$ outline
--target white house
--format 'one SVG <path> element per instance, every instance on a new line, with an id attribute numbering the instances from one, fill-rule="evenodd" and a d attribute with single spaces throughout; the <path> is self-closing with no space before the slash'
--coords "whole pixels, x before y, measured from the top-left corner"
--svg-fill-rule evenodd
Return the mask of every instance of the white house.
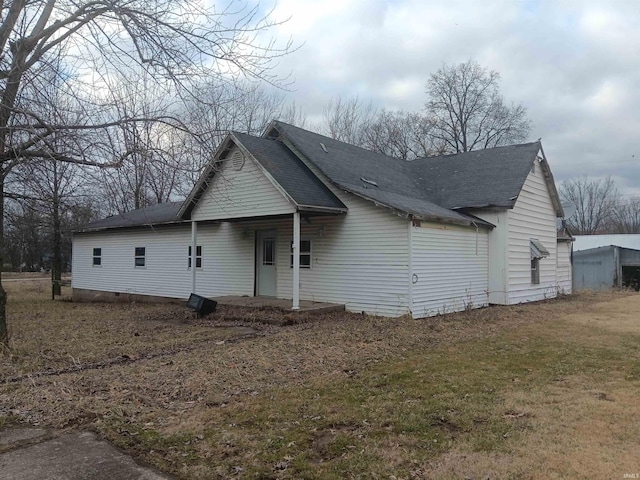
<path id="1" fill-rule="evenodd" d="M 122 294 L 185 299 L 193 292 L 208 297 L 239 295 L 289 298 L 296 310 L 301 299 L 344 304 L 347 310 L 390 316 L 409 314 L 419 317 L 494 304 L 511 304 L 555 297 L 558 292 L 571 290 L 570 238 L 557 237 L 556 218 L 563 214 L 551 172 L 539 142 L 497 148 L 407 162 L 371 152 L 275 120 L 261 138 L 231 132 L 184 202 L 158 205 L 94 222 L 73 235 L 73 298 L 108 298 Z"/>

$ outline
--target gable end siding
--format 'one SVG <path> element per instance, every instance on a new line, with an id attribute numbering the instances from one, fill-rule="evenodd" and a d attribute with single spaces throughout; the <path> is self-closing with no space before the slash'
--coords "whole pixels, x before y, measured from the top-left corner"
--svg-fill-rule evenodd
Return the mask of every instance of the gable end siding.
<path id="1" fill-rule="evenodd" d="M 508 227 L 508 304 L 513 304 L 556 297 L 557 293 L 556 267 L 557 263 L 557 241 L 556 216 L 541 166 L 537 162 L 535 172 L 530 172 L 513 209 L 507 211 Z M 537 239 L 549 250 L 549 257 L 540 259 L 540 282 L 537 286 L 531 283 L 531 262 L 530 241 L 531 237 Z"/>
<path id="2" fill-rule="evenodd" d="M 210 184 L 195 206 L 192 213 L 191 218 L 196 221 L 211 220 L 217 220 L 275 215 L 294 212 L 295 208 L 271 182 L 257 164 L 254 159 L 245 154 L 245 161 L 242 169 L 238 171 L 234 169 L 231 161 L 223 162 L 221 170 L 215 175 Z M 235 152 L 240 150 L 235 146 L 229 153 L 227 158 L 231 159 Z"/>

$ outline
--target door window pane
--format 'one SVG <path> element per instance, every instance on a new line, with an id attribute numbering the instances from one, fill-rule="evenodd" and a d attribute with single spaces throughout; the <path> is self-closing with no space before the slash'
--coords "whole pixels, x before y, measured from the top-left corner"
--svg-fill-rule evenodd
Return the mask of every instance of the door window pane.
<path id="1" fill-rule="evenodd" d="M 274 251 L 275 243 L 273 238 L 265 238 L 263 241 L 263 246 L 262 265 L 275 265 L 275 253 Z"/>

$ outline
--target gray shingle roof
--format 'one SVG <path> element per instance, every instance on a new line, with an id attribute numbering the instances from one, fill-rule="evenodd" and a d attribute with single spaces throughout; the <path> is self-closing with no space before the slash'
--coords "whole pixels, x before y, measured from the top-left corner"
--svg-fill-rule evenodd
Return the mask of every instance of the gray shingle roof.
<path id="1" fill-rule="evenodd" d="M 282 143 L 268 139 L 235 132 L 233 134 L 241 143 L 292 198 L 298 205 L 303 206 L 346 209 L 345 205 L 311 172 L 307 166 Z"/>
<path id="2" fill-rule="evenodd" d="M 381 154 L 377 153 L 281 122 L 273 122 L 278 132 L 288 140 L 324 173 L 332 182 L 353 185 L 362 184 L 361 178 L 366 178 L 376 182 L 380 190 L 389 191 L 404 195 L 415 196 L 415 186 L 406 169 L 407 162 Z"/>
<path id="3" fill-rule="evenodd" d="M 491 225 L 471 215 L 474 208 L 494 207 L 513 208 L 534 160 L 541 148 L 540 142 L 494 148 L 452 155 L 419 159 L 409 162 L 373 152 L 275 120 L 265 139 L 235 132 L 227 139 L 221 148 L 228 150 L 231 141 L 237 141 L 245 147 L 299 206 L 332 209 L 345 209 L 344 205 L 297 156 L 298 150 L 333 183 L 340 188 L 392 209 L 422 218 L 453 223 Z M 81 231 L 179 222 L 180 211 L 185 219 L 208 184 L 205 180 L 216 174 L 216 166 L 211 164 L 185 203 L 163 204 L 104 219 L 86 226 Z M 555 190 L 550 171 L 543 161 L 552 195 Z M 558 200 L 557 212 L 562 211 Z"/>
<path id="4" fill-rule="evenodd" d="M 407 163 L 413 177 L 419 184 L 421 192 L 434 202 L 444 207 L 453 209 L 462 208 L 479 208 L 491 206 L 510 208 L 514 205 L 540 148 L 540 141 L 518 145 L 506 146 L 451 155 L 418 159 Z"/>
<path id="5" fill-rule="evenodd" d="M 281 122 L 273 122 L 277 132 L 299 150 L 325 174 L 333 183 L 347 190 L 366 196 L 371 199 L 405 212 L 430 218 L 469 223 L 469 216 L 449 210 L 481 207 L 491 205 L 509 208 L 513 206 L 539 149 L 539 142 L 511 147 L 502 147 L 464 154 L 416 160 L 409 162 L 370 151 Z M 375 182 L 377 188 L 364 180 Z M 271 136 L 278 136 L 272 131 Z"/>
<path id="6" fill-rule="evenodd" d="M 176 223 L 182 222 L 178 216 L 178 212 L 182 204 L 181 200 L 180 202 L 173 202 L 163 203 L 131 211 L 123 214 L 110 216 L 105 218 L 88 224 L 78 229 L 78 233 L 116 228 L 135 227 L 165 224 Z"/>
<path id="7" fill-rule="evenodd" d="M 417 198 L 377 189 L 374 187 L 365 187 L 362 185 L 355 185 L 343 183 L 336 184 L 345 190 L 349 191 L 373 201 L 402 212 L 427 218 L 431 220 L 465 224 L 474 223 L 481 225 L 490 226 L 491 224 L 475 217 L 473 218 L 439 206 L 431 202 Z"/>

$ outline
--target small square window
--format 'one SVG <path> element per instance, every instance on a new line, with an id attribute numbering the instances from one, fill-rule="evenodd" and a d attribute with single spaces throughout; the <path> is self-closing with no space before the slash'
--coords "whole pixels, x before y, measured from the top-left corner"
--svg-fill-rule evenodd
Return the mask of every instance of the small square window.
<path id="1" fill-rule="evenodd" d="M 134 263 L 135 267 L 145 267 L 146 265 L 146 247 L 135 247 Z"/>
<path id="2" fill-rule="evenodd" d="M 95 266 L 101 266 L 101 248 L 93 248 L 92 265 Z"/>
<path id="3" fill-rule="evenodd" d="M 202 268 L 202 246 L 196 246 L 196 268 Z M 190 270 L 192 261 L 191 258 L 192 248 L 190 245 L 188 248 L 188 267 Z"/>
<path id="4" fill-rule="evenodd" d="M 311 240 L 307 239 L 301 239 L 300 244 L 300 268 L 311 269 L 312 248 L 312 244 Z M 293 253 L 290 256 L 290 267 L 293 268 Z M 293 241 L 292 243 L 292 249 L 293 247 Z"/>

